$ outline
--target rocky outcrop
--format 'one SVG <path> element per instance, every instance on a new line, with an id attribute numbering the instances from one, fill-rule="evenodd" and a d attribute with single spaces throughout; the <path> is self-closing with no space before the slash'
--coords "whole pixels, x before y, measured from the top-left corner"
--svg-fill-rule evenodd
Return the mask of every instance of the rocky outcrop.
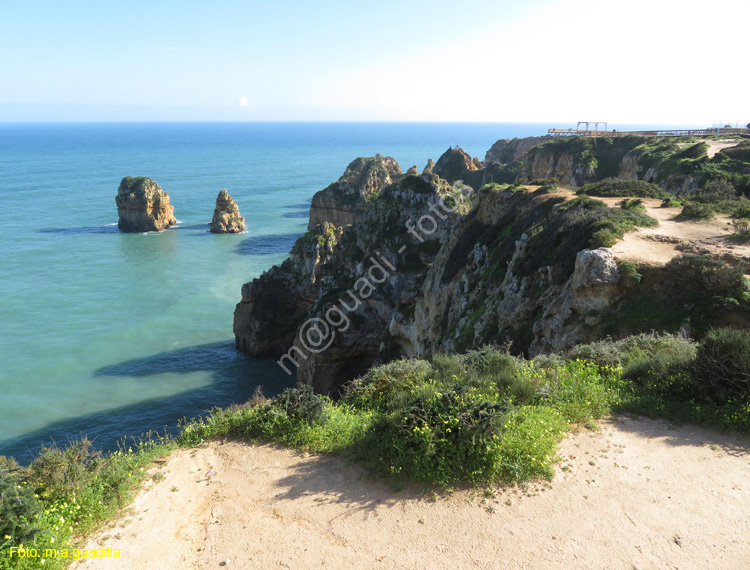
<path id="1" fill-rule="evenodd" d="M 405 356 L 427 355 L 432 353 L 462 351 L 485 344 L 502 344 L 510 342 L 513 350 L 531 355 L 562 350 L 575 343 L 596 338 L 598 317 L 625 292 L 626 287 L 620 284 L 618 270 L 609 250 L 585 250 L 586 233 L 578 233 L 588 224 L 574 202 L 564 203 L 546 194 L 529 194 L 491 191 L 483 193 L 472 212 L 461 219 L 447 234 L 433 264 L 425 277 L 422 293 L 407 311 L 397 311 L 389 327 L 389 335 Z M 570 239 L 566 248 L 547 253 L 548 245 L 561 239 Z"/>
<path id="2" fill-rule="evenodd" d="M 383 189 L 357 223 L 345 229 L 330 223 L 316 226 L 296 243 L 288 260 L 242 288 L 242 300 L 236 307 L 234 329 L 238 348 L 254 356 L 271 357 L 320 392 L 335 393 L 344 382 L 365 372 L 373 363 L 398 357 L 423 355 L 441 351 L 459 351 L 489 343 L 500 344 L 512 341 L 516 351 L 530 353 L 560 350 L 595 333 L 591 315 L 606 308 L 608 299 L 618 299 L 618 272 L 607 250 L 588 251 L 584 247 L 594 229 L 586 206 L 545 193 L 532 194 L 510 190 L 486 190 L 477 196 L 467 185 L 450 183 L 434 175 L 410 175 Z M 553 246 L 566 238 L 567 244 Z"/>
<path id="3" fill-rule="evenodd" d="M 240 233 L 245 231 L 245 219 L 241 215 L 236 201 L 231 197 L 226 189 L 222 189 L 219 193 L 216 200 L 216 205 L 210 227 L 210 231 L 214 233 Z"/>
<path id="4" fill-rule="evenodd" d="M 127 232 L 137 232 L 160 231 L 177 224 L 174 214 L 174 208 L 170 203 L 169 195 L 155 182 L 151 179 L 146 177 L 124 177 L 121 182 L 115 199 L 118 209 L 118 226 L 120 230 Z"/>
<path id="5" fill-rule="evenodd" d="M 311 204 L 308 231 L 324 221 L 342 227 L 356 223 L 367 210 L 375 197 L 387 186 L 397 181 L 402 175 L 402 170 L 395 159 L 378 154 L 374 157 L 358 158 L 351 162 L 339 180 L 314 195 Z"/>
<path id="6" fill-rule="evenodd" d="M 296 241 L 288 257 L 281 265 L 273 267 L 251 282 L 245 283 L 241 290 L 241 301 L 237 304 L 234 315 L 234 331 L 237 349 L 253 356 L 265 358 L 278 358 L 291 347 L 298 329 L 318 297 L 321 285 L 320 280 L 323 269 L 330 260 L 335 246 L 344 230 L 324 221 Z"/>
<path id="7" fill-rule="evenodd" d="M 333 394 L 346 382 L 376 363 L 398 358 L 467 350 L 489 344 L 510 345 L 512 352 L 533 355 L 564 350 L 577 343 L 592 341 L 610 333 L 620 311 L 628 311 L 634 299 L 649 294 L 627 265 L 618 265 L 609 249 L 595 248 L 597 232 L 612 222 L 610 207 L 586 197 L 568 199 L 543 187 L 533 193 L 514 185 L 489 184 L 488 176 L 515 176 L 513 169 L 494 161 L 481 165 L 460 149 L 451 149 L 435 164 L 429 161 L 422 174 L 394 175 L 397 181 L 367 193 L 357 190 L 368 167 L 350 166 L 351 180 L 343 179 L 327 189 L 331 204 L 344 203 L 342 196 L 370 197 L 365 208 L 348 210 L 349 219 L 330 216 L 351 226 L 329 221 L 315 225 L 295 244 L 288 260 L 242 287 L 242 300 L 236 307 L 234 328 L 238 348 L 254 356 L 270 357 L 318 391 Z M 528 149 L 523 173 L 538 178 L 556 177 L 576 184 L 622 171 L 640 176 L 660 160 L 661 168 L 666 168 L 661 150 L 624 136 L 615 141 L 551 140 Z M 481 188 L 473 191 L 466 179 Z M 654 278 L 647 287 L 659 287 Z M 737 172 L 748 165 L 735 164 Z"/>
<path id="8" fill-rule="evenodd" d="M 429 173 L 433 172 L 450 183 L 461 182 L 476 190 L 489 183 L 515 183 L 521 164 L 519 160 L 510 164 L 502 164 L 494 162 L 481 163 L 477 158 L 473 158 L 461 148 L 450 148 L 434 163 L 430 160 L 425 168 L 424 172 Z"/>
<path id="9" fill-rule="evenodd" d="M 522 161 L 526 158 L 526 155 L 530 149 L 549 140 L 549 137 L 527 137 L 523 138 L 501 139 L 495 142 L 490 149 L 486 152 L 484 160 L 485 164 L 492 162 L 496 162 L 502 164 L 509 164 L 519 160 Z"/>
<path id="10" fill-rule="evenodd" d="M 531 355 L 542 353 L 557 352 L 583 342 L 591 341 L 591 335 L 585 333 L 599 323 L 600 314 L 613 306 L 626 290 L 620 285 L 621 277 L 611 250 L 604 248 L 594 250 L 583 250 L 577 254 L 574 273 L 559 293 L 546 305 L 543 315 L 534 324 L 532 329 L 535 337 L 529 349 Z"/>
<path id="11" fill-rule="evenodd" d="M 540 147 L 535 147 L 528 152 L 522 171 L 521 176 L 529 180 L 556 178 L 560 184 L 568 186 L 580 186 L 596 180 L 595 165 L 590 156 L 582 157 L 567 151 L 557 151 L 552 144 Z"/>
<path id="12" fill-rule="evenodd" d="M 468 172 L 475 172 L 482 169 L 483 165 L 475 158 L 474 159 L 462 149 L 457 147 L 455 148 L 450 148 L 444 153 L 440 157 L 432 169 L 435 174 L 450 182 L 466 178 Z"/>
<path id="13" fill-rule="evenodd" d="M 326 393 L 334 392 L 344 382 L 364 372 L 381 354 L 391 350 L 384 335 L 397 307 L 411 305 L 419 294 L 422 282 L 440 246 L 440 241 L 445 232 L 468 207 L 471 189 L 465 186 L 457 190 L 434 175 L 410 175 L 386 187 L 354 226 L 344 228 L 328 223 L 318 225 L 297 241 L 289 257 L 281 266 L 275 267 L 242 288 L 242 299 L 235 311 L 234 330 L 238 349 L 253 356 L 270 356 L 297 373 L 299 379 Z M 322 351 L 315 341 L 322 341 L 325 347 Z"/>

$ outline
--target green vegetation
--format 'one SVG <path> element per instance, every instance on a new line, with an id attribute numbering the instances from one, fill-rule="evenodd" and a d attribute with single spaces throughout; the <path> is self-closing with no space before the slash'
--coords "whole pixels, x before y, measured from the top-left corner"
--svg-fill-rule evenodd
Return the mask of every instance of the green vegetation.
<path id="1" fill-rule="evenodd" d="M 621 208 L 633 212 L 642 212 L 642 213 L 647 211 L 646 206 L 644 205 L 642 200 L 637 198 L 633 199 L 627 198 L 617 203 Z"/>
<path id="2" fill-rule="evenodd" d="M 620 337 L 653 330 L 676 332 L 681 329 L 688 329 L 695 338 L 701 338 L 711 329 L 728 318 L 743 321 L 750 318 L 750 292 L 742 264 L 732 267 L 725 262 L 713 260 L 705 256 L 688 255 L 675 258 L 663 267 L 637 266 L 632 268 L 640 277 L 638 283 L 630 288 L 617 308 L 603 315 L 603 334 Z"/>
<path id="3" fill-rule="evenodd" d="M 711 220 L 715 215 L 713 208 L 710 205 L 701 203 L 688 203 L 683 208 L 678 218 L 686 220 Z"/>
<path id="4" fill-rule="evenodd" d="M 308 385 L 290 389 L 270 400 L 257 395 L 247 405 L 215 410 L 208 417 L 185 424 L 176 442 L 153 436 L 107 456 L 94 452 L 86 439 L 63 449 L 45 448 L 27 469 L 0 457 L 0 508 L 3 540 L 0 544 L 0 568 L 63 568 L 70 558 L 9 558 L 9 547 L 23 545 L 39 549 L 73 549 L 83 536 L 117 513 L 147 475 L 146 468 L 178 444 L 191 447 L 215 438 L 277 441 L 299 449 L 346 455 L 365 464 L 376 473 L 444 486 L 467 482 L 478 484 L 512 483 L 552 476 L 557 444 L 571 425 L 586 425 L 610 412 L 626 412 L 691 422 L 750 433 L 750 331 L 719 329 L 710 331 L 699 344 L 682 335 L 642 334 L 615 341 L 607 340 L 575 347 L 565 355 L 526 360 L 490 346 L 460 355 L 435 355 L 427 360 L 399 360 L 371 369 L 366 375 L 350 383 L 339 402 L 315 394 Z"/>
<path id="5" fill-rule="evenodd" d="M 683 200 L 675 196 L 671 196 L 664 199 L 661 204 L 661 208 L 680 207 L 683 205 Z"/>
<path id="6" fill-rule="evenodd" d="M 0 569 L 34 569 L 65 568 L 73 559 L 73 554 L 69 558 L 44 556 L 47 549 L 75 549 L 83 536 L 111 518 L 131 500 L 135 491 L 146 477 L 146 467 L 173 449 L 176 445 L 164 437 L 148 434 L 143 438 L 130 444 L 123 441 L 120 450 L 106 456 L 92 450 L 91 442 L 86 439 L 70 444 L 67 448 L 44 447 L 28 468 L 22 468 L 10 458 L 0 457 Z M 40 554 L 35 558 L 10 557 L 10 547 L 36 548 Z"/>
<path id="7" fill-rule="evenodd" d="M 626 180 L 608 179 L 595 183 L 587 184 L 577 191 L 577 194 L 584 194 L 592 196 L 605 197 L 631 197 L 646 198 L 667 199 L 673 196 L 673 195 L 652 183 L 639 180 Z"/>

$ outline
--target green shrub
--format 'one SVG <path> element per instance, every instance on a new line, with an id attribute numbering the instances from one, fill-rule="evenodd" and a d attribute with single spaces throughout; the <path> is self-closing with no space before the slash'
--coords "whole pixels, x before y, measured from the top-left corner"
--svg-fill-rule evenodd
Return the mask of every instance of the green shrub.
<path id="1" fill-rule="evenodd" d="M 617 203 L 621 208 L 625 210 L 640 212 L 646 212 L 646 208 L 641 199 L 635 199 L 627 198 Z"/>
<path id="2" fill-rule="evenodd" d="M 0 540 L 0 544 L 7 542 L 16 546 L 33 539 L 40 530 L 34 523 L 41 510 L 40 504 L 35 496 L 33 488 L 23 482 L 24 471 L 13 458 L 0 456 L 0 537 L 11 537 Z M 0 557 L 8 555 L 0 548 Z"/>
<path id="3" fill-rule="evenodd" d="M 287 388 L 278 396 L 272 400 L 271 406 L 282 411 L 289 418 L 303 421 L 311 425 L 315 423 L 323 422 L 325 403 L 324 397 L 314 393 L 312 386 L 305 384 L 301 384 L 294 388 Z"/>
<path id="4" fill-rule="evenodd" d="M 85 437 L 80 441 L 71 443 L 66 447 L 44 446 L 29 467 L 29 483 L 41 487 L 53 498 L 70 499 L 76 494 L 77 490 L 81 488 L 101 470 L 103 462 L 100 452 L 92 448 L 92 442 Z"/>
<path id="5" fill-rule="evenodd" d="M 626 366 L 634 359 L 651 356 L 660 353 L 672 355 L 680 359 L 695 355 L 695 343 L 683 334 L 655 333 L 644 333 L 617 340 L 607 339 L 573 347 L 565 353 L 566 358 L 586 360 L 594 363 L 601 368 L 610 368 L 622 366 Z"/>
<path id="6" fill-rule="evenodd" d="M 679 293 L 681 298 L 698 306 L 709 307 L 715 311 L 738 306 L 746 297 L 747 285 L 742 266 L 731 267 L 724 262 L 713 260 L 706 256 L 699 256 L 687 255 L 675 258 L 666 264 L 666 269 L 675 283 L 682 283 L 682 289 Z"/>
<path id="7" fill-rule="evenodd" d="M 706 204 L 710 204 L 725 201 L 731 201 L 737 199 L 737 193 L 733 185 L 729 182 L 723 179 L 715 179 L 706 183 L 704 187 L 690 193 L 687 197 L 693 201 Z"/>
<path id="8" fill-rule="evenodd" d="M 402 392 L 409 393 L 418 385 L 423 383 L 432 375 L 433 369 L 429 362 L 417 359 L 401 359 L 387 364 L 371 368 L 366 375 L 352 382 L 347 386 L 344 400 L 356 406 L 365 408 L 386 406 L 394 395 Z M 446 357 L 446 362 L 453 359 L 455 357 Z M 457 364 L 458 368 L 462 366 L 461 362 Z"/>
<path id="9" fill-rule="evenodd" d="M 750 331 L 724 328 L 712 330 L 708 333 L 699 346 L 695 366 L 695 379 L 706 397 L 717 402 L 724 402 L 734 399 L 742 401 L 750 401 Z"/>
<path id="10" fill-rule="evenodd" d="M 684 206 L 681 212 L 677 217 L 681 219 L 692 220 L 709 220 L 713 218 L 715 214 L 714 210 L 708 204 L 700 203 L 689 203 Z"/>
<path id="11" fill-rule="evenodd" d="M 624 279 L 626 283 L 633 284 L 640 283 L 642 276 L 638 271 L 638 263 L 628 260 L 622 260 L 618 259 L 617 261 L 618 271 Z"/>
<path id="12" fill-rule="evenodd" d="M 475 350 L 470 351 L 464 355 L 462 359 L 467 372 L 472 375 L 487 376 L 499 375 L 508 373 L 512 374 L 519 369 L 519 363 L 517 359 L 504 350 L 489 346 L 485 346 Z"/>
<path id="13" fill-rule="evenodd" d="M 668 398 L 683 400 L 691 399 L 696 393 L 696 387 L 691 374 L 691 368 L 695 361 L 695 347 L 691 346 L 691 350 L 675 353 L 665 350 L 632 358 L 624 369 L 622 376 L 624 380 L 632 382 L 635 389 L 639 394 L 656 395 Z"/>
<path id="14" fill-rule="evenodd" d="M 609 228 L 605 228 L 597 231 L 593 234 L 589 242 L 589 247 L 592 249 L 596 249 L 602 247 L 612 247 L 621 239 L 621 235 Z"/>
<path id="15" fill-rule="evenodd" d="M 500 443 L 505 416 L 509 409 L 509 404 L 505 402 L 495 403 L 477 399 L 467 390 L 450 390 L 412 400 L 404 408 L 377 422 L 358 446 L 357 455 L 374 466 L 386 467 L 392 474 L 404 475 L 414 479 L 445 485 L 464 480 L 475 482 L 488 482 L 497 477 L 500 463 Z"/>
<path id="16" fill-rule="evenodd" d="M 554 473 L 552 468 L 557 444 L 568 426 L 566 421 L 558 411 L 552 408 L 527 406 L 509 413 L 504 428 L 504 432 L 500 449 L 500 476 L 506 480 L 516 482 L 531 478 L 551 478 Z"/>
<path id="17" fill-rule="evenodd" d="M 687 147 L 683 149 L 683 150 L 676 154 L 676 158 L 681 159 L 697 159 L 702 157 L 707 156 L 707 150 L 708 146 L 705 142 L 700 142 L 693 145 Z"/>
<path id="18" fill-rule="evenodd" d="M 561 413 L 566 420 L 572 423 L 581 423 L 600 417 L 609 411 L 611 404 L 616 398 L 609 381 L 607 369 L 586 361 L 568 360 L 555 367 L 548 367 L 539 376 L 540 394 L 546 405 L 552 407 Z"/>
<path id="19" fill-rule="evenodd" d="M 682 207 L 683 203 L 682 199 L 678 198 L 675 196 L 669 196 L 671 197 L 664 198 L 661 204 L 661 208 Z"/>
<path id="20" fill-rule="evenodd" d="M 587 184 L 577 191 L 577 194 L 586 194 L 591 196 L 610 197 L 625 197 L 654 198 L 663 199 L 668 198 L 670 194 L 655 184 L 639 180 L 629 180 L 607 179 L 596 183 Z"/>

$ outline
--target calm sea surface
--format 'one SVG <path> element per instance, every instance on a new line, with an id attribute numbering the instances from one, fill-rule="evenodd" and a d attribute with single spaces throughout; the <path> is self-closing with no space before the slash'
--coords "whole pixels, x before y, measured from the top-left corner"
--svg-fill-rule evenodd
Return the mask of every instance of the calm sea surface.
<path id="1" fill-rule="evenodd" d="M 212 407 L 245 402 L 260 384 L 268 396 L 294 383 L 273 361 L 257 361 L 234 352 L 231 316 L 242 284 L 284 259 L 295 238 L 305 230 L 311 195 L 339 177 L 353 158 L 381 153 L 396 158 L 404 170 L 416 163 L 421 170 L 428 158 L 436 159 L 450 146 L 459 145 L 480 159 L 497 138 L 542 134 L 547 126 L 528 124 L 401 124 L 170 123 L 157 124 L 0 124 L 0 453 L 26 462 L 42 443 L 63 443 L 87 433 L 102 448 L 111 449 L 122 435 L 174 427 L 178 419 L 203 414 Z M 157 234 L 123 234 L 118 231 L 114 197 L 121 178 L 128 175 L 153 177 L 170 195 L 180 227 Z M 219 189 L 228 188 L 248 222 L 246 235 L 211 235 L 207 230 Z"/>

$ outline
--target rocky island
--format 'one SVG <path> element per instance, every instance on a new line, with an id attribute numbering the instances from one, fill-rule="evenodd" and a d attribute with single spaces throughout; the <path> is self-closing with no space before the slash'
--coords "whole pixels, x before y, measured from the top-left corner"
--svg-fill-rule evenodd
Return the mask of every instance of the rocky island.
<path id="1" fill-rule="evenodd" d="M 161 231 L 177 224 L 174 214 L 174 208 L 170 203 L 169 194 L 162 189 L 158 184 L 148 177 L 128 177 L 122 179 L 116 198 L 119 219 L 118 224 L 119 229 L 125 232 L 138 232 Z"/>
<path id="2" fill-rule="evenodd" d="M 231 197 L 226 189 L 222 189 L 219 193 L 216 200 L 216 205 L 210 227 L 211 233 L 240 233 L 245 231 L 245 218 L 241 216 L 238 205 L 235 200 Z"/>

